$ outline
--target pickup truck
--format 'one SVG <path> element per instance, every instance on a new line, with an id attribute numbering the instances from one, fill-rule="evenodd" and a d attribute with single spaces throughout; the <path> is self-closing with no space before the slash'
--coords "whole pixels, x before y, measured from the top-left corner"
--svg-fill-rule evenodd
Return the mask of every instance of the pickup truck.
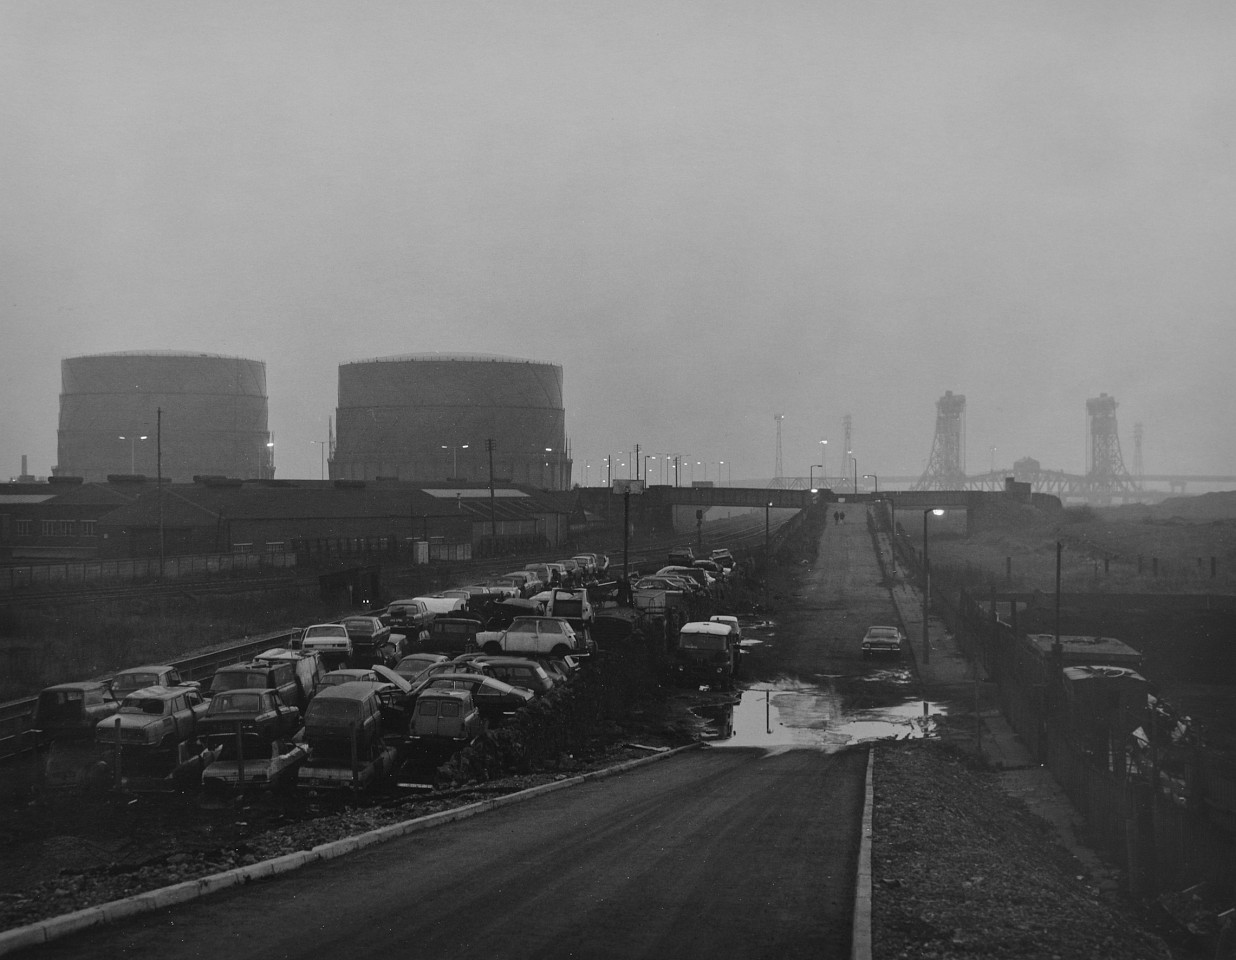
<path id="1" fill-rule="evenodd" d="M 483 631 L 477 635 L 477 643 L 482 651 L 491 654 L 549 655 L 555 657 L 570 655 L 578 657 L 589 653 L 585 640 L 577 635 L 569 622 L 563 618 L 543 617 L 520 617 L 515 620 L 507 630 L 500 632 Z"/>

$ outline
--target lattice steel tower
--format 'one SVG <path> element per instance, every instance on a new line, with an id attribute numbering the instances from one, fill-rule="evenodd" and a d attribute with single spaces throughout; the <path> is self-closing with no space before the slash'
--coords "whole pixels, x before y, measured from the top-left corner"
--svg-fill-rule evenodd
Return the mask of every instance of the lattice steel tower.
<path id="1" fill-rule="evenodd" d="M 1110 499 L 1113 495 L 1137 492 L 1137 482 L 1128 472 L 1123 462 L 1118 435 L 1116 413 L 1117 401 L 1105 393 L 1101 393 L 1099 397 L 1087 400 L 1089 444 L 1086 480 L 1089 493 L 1099 498 Z"/>
<path id="2" fill-rule="evenodd" d="M 913 490 L 962 490 L 966 484 L 964 461 L 965 437 L 965 396 L 946 391 L 945 395 L 938 400 L 935 434 L 930 458 L 925 472 L 913 486 Z"/>

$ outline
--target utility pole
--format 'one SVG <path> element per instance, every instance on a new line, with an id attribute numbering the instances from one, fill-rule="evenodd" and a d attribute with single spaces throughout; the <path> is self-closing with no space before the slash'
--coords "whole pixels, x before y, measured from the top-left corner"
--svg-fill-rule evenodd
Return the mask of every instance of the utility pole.
<path id="1" fill-rule="evenodd" d="M 159 579 L 163 578 L 165 545 L 164 536 L 164 517 L 161 463 L 161 406 L 157 410 L 157 432 L 156 436 L 157 458 L 157 493 L 158 515 L 159 561 Z"/>
<path id="2" fill-rule="evenodd" d="M 496 535 L 496 502 L 494 482 L 494 476 L 493 455 L 495 443 L 494 439 L 486 439 L 485 444 L 488 452 L 489 470 L 489 487 L 491 514 L 491 538 L 493 541 L 493 547 L 496 553 L 497 546 Z"/>

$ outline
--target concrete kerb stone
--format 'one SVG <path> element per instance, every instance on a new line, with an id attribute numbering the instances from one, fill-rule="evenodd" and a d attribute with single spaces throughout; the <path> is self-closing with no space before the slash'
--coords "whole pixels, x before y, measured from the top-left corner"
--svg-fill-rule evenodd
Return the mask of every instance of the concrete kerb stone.
<path id="1" fill-rule="evenodd" d="M 365 847 L 446 823 L 464 819 L 494 809 L 589 781 L 608 777 L 700 747 L 703 741 L 696 742 L 606 768 L 534 787 L 522 791 L 383 827 L 366 833 L 317 846 L 308 851 L 300 851 L 117 900 L 0 933 L 0 957 L 25 948 L 65 937 L 91 927 L 185 902 L 231 887 L 293 871 L 317 861 L 334 859 Z"/>
<path id="2" fill-rule="evenodd" d="M 872 874 L 873 813 L 874 801 L 873 777 L 875 750 L 869 745 L 865 785 L 865 794 L 856 877 L 852 929 L 851 960 L 872 960 L 872 909 L 873 905 Z"/>

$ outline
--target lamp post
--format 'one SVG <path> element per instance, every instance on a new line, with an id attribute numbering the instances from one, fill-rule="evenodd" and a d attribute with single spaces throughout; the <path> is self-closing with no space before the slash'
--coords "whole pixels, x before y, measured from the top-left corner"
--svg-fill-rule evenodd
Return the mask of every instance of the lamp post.
<path id="1" fill-rule="evenodd" d="M 878 496 L 879 491 L 878 488 L 878 476 L 874 474 L 863 474 L 864 479 L 868 478 L 873 479 L 874 483 L 874 493 Z"/>
<path id="2" fill-rule="evenodd" d="M 135 463 L 135 445 L 138 440 L 144 441 L 148 439 L 148 435 L 134 436 L 127 437 L 122 435 L 117 438 L 121 440 L 129 439 L 131 444 L 131 467 L 130 474 L 136 474 Z"/>
<path id="3" fill-rule="evenodd" d="M 857 472 L 857 459 L 851 455 L 851 459 L 853 466 L 853 486 L 854 494 L 857 495 L 857 481 L 858 477 Z"/>
<path id="4" fill-rule="evenodd" d="M 823 482 L 827 484 L 826 457 L 826 453 L 828 441 L 827 439 L 823 439 L 818 442 L 821 446 L 821 464 L 820 468 L 822 474 Z"/>
<path id="5" fill-rule="evenodd" d="M 309 442 L 320 445 L 321 451 L 321 479 L 325 480 L 325 449 L 329 441 L 325 440 L 321 441 L 314 440 Z"/>
<path id="6" fill-rule="evenodd" d="M 933 514 L 940 517 L 944 514 L 944 510 L 936 508 L 923 510 L 923 579 L 922 631 L 923 653 L 923 664 L 930 663 L 930 654 L 928 624 L 931 585 L 929 565 L 928 546 L 928 517 Z"/>
<path id="7" fill-rule="evenodd" d="M 818 491 L 814 484 L 813 473 L 814 469 L 819 468 L 823 471 L 823 464 L 818 465 L 811 465 L 809 469 L 809 482 L 810 492 L 814 493 Z"/>
<path id="8" fill-rule="evenodd" d="M 273 462 L 274 456 L 273 450 L 275 445 L 272 439 L 265 444 L 267 451 L 267 462 L 265 472 L 266 478 L 273 478 L 274 472 Z M 263 477 L 263 471 L 259 469 L 259 478 Z"/>
<path id="9" fill-rule="evenodd" d="M 450 449 L 452 452 L 452 478 L 457 478 L 458 474 L 457 461 L 457 454 L 459 449 L 469 449 L 469 444 L 457 445 L 451 445 L 441 445 L 441 449 Z"/>
<path id="10" fill-rule="evenodd" d="M 656 455 L 644 455 L 643 460 L 643 473 L 646 484 L 648 479 L 647 464 L 649 459 L 655 460 L 657 459 Z"/>

